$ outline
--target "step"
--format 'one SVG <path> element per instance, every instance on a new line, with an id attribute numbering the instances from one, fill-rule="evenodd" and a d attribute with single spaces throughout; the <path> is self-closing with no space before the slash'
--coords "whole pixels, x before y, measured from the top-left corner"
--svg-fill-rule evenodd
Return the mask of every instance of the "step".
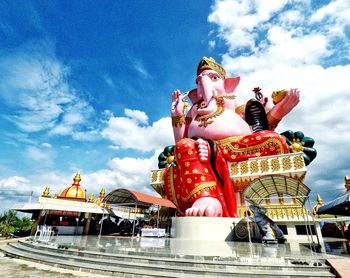
<path id="1" fill-rule="evenodd" d="M 265 261 L 266 264 L 250 262 L 238 262 L 230 260 L 231 261 L 220 261 L 216 260 L 212 261 L 199 260 L 179 259 L 179 258 L 171 260 L 162 258 L 157 258 L 153 253 L 152 257 L 141 256 L 118 254 L 99 253 L 86 251 L 82 252 L 77 250 L 62 250 L 51 247 L 32 245 L 26 245 L 30 248 L 39 248 L 42 250 L 50 250 L 53 252 L 59 253 L 65 256 L 77 256 L 81 260 L 83 256 L 87 259 L 92 257 L 95 262 L 97 258 L 100 258 L 102 263 L 110 262 L 118 264 L 122 260 L 126 260 L 130 262 L 142 262 L 148 264 L 145 266 L 156 263 L 162 265 L 166 264 L 168 268 L 174 265 L 181 265 L 181 269 L 185 266 L 194 266 L 198 268 L 206 268 L 210 267 L 223 269 L 224 268 L 228 269 L 232 268 L 236 269 L 237 267 L 242 268 L 261 270 L 267 269 L 271 272 L 273 270 L 280 272 L 281 270 L 300 271 L 324 271 L 329 272 L 329 267 L 324 264 L 319 267 L 314 267 L 310 260 L 310 265 L 276 264 L 274 258 L 272 262 Z M 314 260 L 314 262 L 324 262 L 324 260 Z M 113 262 L 112 260 L 118 260 Z"/>
<path id="2" fill-rule="evenodd" d="M 213 261 L 209 265 L 214 266 L 209 268 L 206 262 L 198 262 L 190 267 L 187 261 L 179 261 L 176 263 L 184 263 L 184 265 L 169 265 L 169 261 L 164 261 L 161 265 L 148 262 L 142 261 L 120 261 L 120 256 L 113 256 L 113 254 L 103 255 L 103 259 L 94 257 L 85 257 L 86 253 L 82 256 L 80 252 L 69 252 L 59 253 L 57 249 L 49 248 L 45 250 L 34 245 L 30 247 L 26 244 L 20 243 L 6 246 L 3 250 L 10 255 L 20 257 L 55 265 L 60 265 L 65 268 L 82 269 L 96 272 L 119 273 L 125 273 L 129 274 L 162 277 L 185 277 L 190 274 L 190 277 L 209 276 L 218 277 L 216 276 L 227 277 L 231 276 L 250 277 L 254 272 L 254 276 L 263 277 L 293 277 L 335 277 L 329 271 L 329 267 L 317 268 L 305 268 L 301 267 L 302 270 L 294 267 L 292 268 L 284 267 L 277 269 L 272 267 L 272 269 L 259 269 L 260 266 L 253 266 L 233 265 L 225 265 L 224 262 L 216 262 L 219 266 L 218 268 Z"/>
<path id="3" fill-rule="evenodd" d="M 155 263 L 171 265 L 191 266 L 196 265 L 200 267 L 211 266 L 215 267 L 220 266 L 229 266 L 252 267 L 264 269 L 265 268 L 271 269 L 272 268 L 289 268 L 294 271 L 305 269 L 311 271 L 323 269 L 327 270 L 330 268 L 324 264 L 324 259 L 297 258 L 299 262 L 302 260 L 309 263 L 309 265 L 295 265 L 291 262 L 296 260 L 293 258 L 269 258 L 261 257 L 257 258 L 243 257 L 229 257 L 207 256 L 185 256 L 166 254 L 139 252 L 134 252 L 118 250 L 118 253 L 104 253 L 92 251 L 82 250 L 71 248 L 67 249 L 67 250 L 48 245 L 35 244 L 23 241 L 20 243 L 30 248 L 36 248 L 42 250 L 50 250 L 61 254 L 72 255 L 76 255 L 80 256 L 107 259 L 138 261 L 149 263 Z M 315 268 L 313 265 L 314 262 L 323 264 Z"/>

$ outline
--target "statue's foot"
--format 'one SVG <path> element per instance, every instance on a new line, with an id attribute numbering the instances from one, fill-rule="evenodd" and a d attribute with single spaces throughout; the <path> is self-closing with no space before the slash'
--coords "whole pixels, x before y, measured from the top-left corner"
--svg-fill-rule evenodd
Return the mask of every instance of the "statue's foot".
<path id="1" fill-rule="evenodd" d="M 187 209 L 185 213 L 187 217 L 188 216 L 200 216 L 217 217 L 221 217 L 222 215 L 222 207 L 220 203 L 216 198 L 210 197 L 202 197 L 194 202 L 191 208 Z"/>

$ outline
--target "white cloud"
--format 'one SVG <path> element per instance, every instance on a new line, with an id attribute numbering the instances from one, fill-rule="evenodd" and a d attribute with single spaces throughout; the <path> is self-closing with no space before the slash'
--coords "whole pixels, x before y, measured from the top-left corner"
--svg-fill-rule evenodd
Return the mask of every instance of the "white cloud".
<path id="1" fill-rule="evenodd" d="M 148 72 L 143 63 L 142 60 L 138 59 L 134 57 L 129 57 L 129 59 L 131 63 L 131 65 L 136 72 L 145 79 L 150 79 L 151 77 L 150 73 Z"/>
<path id="2" fill-rule="evenodd" d="M 157 168 L 157 160 L 160 150 L 156 150 L 151 157 L 145 158 L 132 158 L 128 157 L 122 158 L 115 157 L 108 162 L 107 168 L 88 173 L 81 171 L 81 180 L 80 185 L 87 191 L 87 199 L 92 192 L 96 198 L 103 187 L 107 193 L 118 188 L 125 188 L 154 195 L 158 195 L 150 186 L 150 178 L 151 170 Z M 45 186 L 50 186 L 50 195 L 59 194 L 67 187 L 73 183 L 73 179 L 77 170 L 67 173 L 52 171 L 46 171 L 42 173 L 37 173 L 26 177 L 14 176 L 0 179 L 0 189 L 12 190 L 12 197 L 16 199 L 7 205 L 11 205 L 15 202 L 23 201 L 27 201 L 32 190 L 35 197 L 33 201 L 42 194 Z M 20 198 L 21 196 L 26 198 Z"/>
<path id="3" fill-rule="evenodd" d="M 127 117 L 111 117 L 108 122 L 108 126 L 101 133 L 103 137 L 112 141 L 117 146 L 123 149 L 135 149 L 143 151 L 149 151 L 164 147 L 168 145 L 174 144 L 171 126 L 170 118 L 163 118 L 153 123 L 152 125 L 140 124 L 140 119 L 141 117 L 143 124 L 147 118 L 146 114 L 140 111 L 135 111 L 126 109 L 125 113 Z"/>
<path id="4" fill-rule="evenodd" d="M 37 41 L 26 45 L 22 46 L 14 51 L 7 53 L 3 53 L 0 58 L 0 97 L 8 107 L 12 110 L 11 114 L 4 114 L 3 117 L 14 123 L 20 130 L 29 133 L 43 131 L 48 131 L 53 135 L 70 135 L 77 131 L 82 132 L 88 121 L 94 115 L 94 110 L 86 100 L 82 99 L 74 89 L 70 86 L 68 81 L 69 73 L 69 68 L 59 61 L 55 55 L 52 43 L 45 41 Z"/>
<path id="5" fill-rule="evenodd" d="M 145 112 L 137 110 L 125 109 L 124 113 L 125 113 L 126 116 L 137 121 L 142 124 L 148 124 L 148 117 Z"/>
<path id="6" fill-rule="evenodd" d="M 132 158 L 128 157 L 124 158 L 115 158 L 110 160 L 108 164 L 109 168 L 84 175 L 84 180 L 89 187 L 88 191 L 92 190 L 95 192 L 99 192 L 103 186 L 109 192 L 118 188 L 125 188 L 154 195 L 156 194 L 150 186 L 150 176 L 151 170 L 157 168 L 157 158 L 158 154 L 156 151 L 150 158 Z"/>
<path id="7" fill-rule="evenodd" d="M 48 143 L 44 142 L 46 143 L 43 143 L 40 145 L 46 148 L 52 148 L 52 145 Z"/>
<path id="8" fill-rule="evenodd" d="M 329 24 L 334 26 L 338 26 L 342 28 L 345 26 L 350 24 L 350 14 L 349 1 L 347 0 L 337 0 L 335 1 L 331 1 L 326 5 L 317 10 L 311 17 L 311 21 L 314 22 L 320 22 L 324 20 L 330 20 Z"/>
<path id="9" fill-rule="evenodd" d="M 52 149 L 47 149 L 49 148 L 42 149 L 34 146 L 30 146 L 26 149 L 25 153 L 27 160 L 38 164 L 44 167 L 49 167 L 53 165 L 53 161 L 55 156 L 55 151 Z"/>
<path id="10" fill-rule="evenodd" d="M 23 187 L 30 186 L 30 181 L 26 178 L 18 176 L 11 176 L 13 177 L 3 178 L 5 179 L 0 179 L 0 188 L 9 189 L 23 189 Z"/>
<path id="11" fill-rule="evenodd" d="M 253 97 L 252 88 L 258 86 L 262 87 L 265 95 L 269 96 L 273 90 L 285 88 L 296 87 L 301 90 L 301 102 L 281 123 L 278 128 L 280 132 L 287 129 L 302 130 L 306 135 L 314 138 L 316 142 L 315 146 L 319 155 L 309 167 L 309 172 L 307 183 L 315 192 L 325 192 L 327 202 L 327 196 L 332 196 L 326 189 L 333 188 L 344 190 L 341 182 L 342 176 L 350 173 L 350 160 L 347 154 L 350 147 L 350 134 L 348 128 L 350 121 L 347 105 L 350 88 L 349 80 L 350 64 L 346 61 L 350 54 L 343 49 L 349 49 L 349 38 L 344 29 L 350 24 L 350 6 L 348 1 L 338 0 L 332 1 L 317 10 L 312 10 L 308 2 L 293 1 L 286 5 L 286 1 L 272 1 L 268 3 L 260 1 L 234 1 L 226 0 L 216 2 L 211 13 L 208 18 L 210 22 L 217 24 L 218 37 L 226 42 L 229 51 L 222 56 L 222 63 L 231 75 L 236 74 L 241 75 L 241 82 L 236 93 L 245 100 Z M 262 11 L 262 6 L 258 9 L 258 5 L 266 5 L 266 11 Z"/>
<path id="12" fill-rule="evenodd" d="M 216 1 L 208 18 L 209 22 L 217 24 L 219 27 L 219 36 L 229 43 L 228 44 L 230 51 L 234 51 L 234 50 L 247 47 L 253 50 L 256 46 L 255 40 L 257 36 L 256 32 L 253 32 L 256 27 L 264 27 L 266 22 L 270 19 L 272 15 L 278 12 L 284 5 L 287 1 L 286 0 L 274 1 L 246 1 L 242 0 L 236 1 L 230 0 L 232 1 Z"/>

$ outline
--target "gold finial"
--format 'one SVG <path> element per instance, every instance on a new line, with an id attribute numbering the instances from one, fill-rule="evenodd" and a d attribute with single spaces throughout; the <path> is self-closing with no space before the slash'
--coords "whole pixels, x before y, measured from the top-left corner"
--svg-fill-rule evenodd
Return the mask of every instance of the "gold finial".
<path id="1" fill-rule="evenodd" d="M 350 177 L 349 176 L 345 176 L 344 178 L 345 184 L 345 186 L 348 192 L 350 189 Z"/>
<path id="2" fill-rule="evenodd" d="M 94 197 L 93 193 L 91 193 L 89 199 L 90 204 L 91 203 L 94 202 Z"/>
<path id="3" fill-rule="evenodd" d="M 73 180 L 74 182 L 74 184 L 78 184 L 79 186 L 79 183 L 81 180 L 80 176 L 80 172 L 78 171 L 75 176 Z"/>
<path id="4" fill-rule="evenodd" d="M 317 198 L 317 204 L 313 207 L 312 212 L 314 216 L 317 216 L 318 214 L 318 209 L 324 205 L 322 204 L 324 204 L 322 199 L 320 195 L 318 193 Z"/>
<path id="5" fill-rule="evenodd" d="M 105 196 L 105 192 L 106 194 L 105 188 L 102 188 L 100 192 L 100 198 L 104 198 Z"/>
<path id="6" fill-rule="evenodd" d="M 50 187 L 49 186 L 45 186 L 45 188 L 42 195 L 44 197 L 49 197 L 50 191 Z"/>
<path id="7" fill-rule="evenodd" d="M 222 79 L 226 79 L 226 72 L 224 68 L 219 64 L 211 57 L 203 57 L 201 61 L 199 63 L 197 69 L 197 76 L 203 71 L 206 69 L 211 69 L 215 71 L 220 75 Z"/>

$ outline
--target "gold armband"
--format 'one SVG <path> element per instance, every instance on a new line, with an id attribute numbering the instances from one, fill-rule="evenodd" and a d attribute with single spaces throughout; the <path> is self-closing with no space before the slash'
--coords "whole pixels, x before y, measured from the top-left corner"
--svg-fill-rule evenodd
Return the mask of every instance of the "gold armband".
<path id="1" fill-rule="evenodd" d="M 238 114 L 244 114 L 245 112 L 246 105 L 244 104 L 241 105 L 235 109 L 235 112 Z"/>
<path id="2" fill-rule="evenodd" d="M 174 127 L 178 127 L 179 124 L 180 128 L 185 122 L 185 116 L 183 115 L 179 116 L 173 116 L 172 119 L 172 126 Z"/>
<path id="3" fill-rule="evenodd" d="M 272 116 L 270 112 L 268 113 L 267 114 L 267 118 L 269 126 L 269 130 L 273 130 L 271 131 L 275 130 L 278 125 L 280 121 L 280 120 L 277 119 Z"/>

